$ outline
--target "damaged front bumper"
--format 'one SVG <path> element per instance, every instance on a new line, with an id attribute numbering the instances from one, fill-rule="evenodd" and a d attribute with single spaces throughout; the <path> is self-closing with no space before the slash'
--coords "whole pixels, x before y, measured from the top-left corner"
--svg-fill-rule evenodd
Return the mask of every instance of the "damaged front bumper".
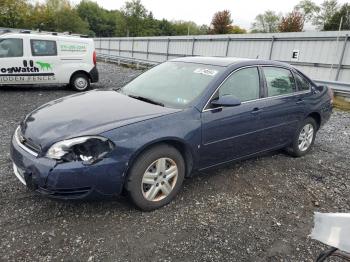
<path id="1" fill-rule="evenodd" d="M 112 158 L 106 158 L 92 165 L 85 165 L 81 162 L 77 161 L 60 163 L 54 160 L 44 157 L 36 156 L 23 149 L 18 143 L 14 137 L 11 144 L 11 158 L 13 162 L 14 172 L 18 179 L 30 189 L 47 196 L 60 199 L 71 199 L 94 198 L 100 196 L 110 196 L 119 194 L 122 192 L 126 168 L 126 163 L 120 162 Z"/>

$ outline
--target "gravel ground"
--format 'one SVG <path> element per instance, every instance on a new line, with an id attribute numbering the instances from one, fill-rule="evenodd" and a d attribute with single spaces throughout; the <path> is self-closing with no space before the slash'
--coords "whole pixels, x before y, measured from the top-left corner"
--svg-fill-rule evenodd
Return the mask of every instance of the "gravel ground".
<path id="1" fill-rule="evenodd" d="M 162 209 L 149 213 L 143 213 L 134 209 L 125 198 L 121 197 L 101 201 L 79 202 L 68 202 L 51 200 L 34 194 L 25 189 L 13 174 L 11 163 L 9 159 L 9 142 L 13 131 L 24 115 L 45 102 L 74 93 L 62 87 L 33 88 L 1 87 L 0 92 L 0 252 L 0 261 L 313 261 L 317 255 L 325 246 L 309 238 L 313 223 L 313 212 L 350 212 L 350 112 L 336 111 L 327 125 L 318 133 L 313 150 L 304 158 L 292 158 L 282 152 L 277 152 L 249 160 L 229 165 L 200 174 L 186 180 L 183 188 L 176 200 Z M 94 88 L 101 88 L 121 86 L 132 78 L 138 75 L 140 71 L 108 64 L 100 63 L 101 82 Z"/>

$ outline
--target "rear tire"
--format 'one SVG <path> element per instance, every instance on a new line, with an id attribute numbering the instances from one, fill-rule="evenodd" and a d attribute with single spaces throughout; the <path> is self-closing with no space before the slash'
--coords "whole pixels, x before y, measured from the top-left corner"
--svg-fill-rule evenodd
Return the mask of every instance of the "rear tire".
<path id="1" fill-rule="evenodd" d="M 313 118 L 309 117 L 302 122 L 297 130 L 294 135 L 292 144 L 291 145 L 287 150 L 289 154 L 295 157 L 300 157 L 306 155 L 311 149 L 314 143 L 318 127 L 316 122 Z"/>
<path id="2" fill-rule="evenodd" d="M 90 79 L 86 74 L 82 73 L 77 73 L 73 75 L 70 82 L 70 87 L 75 91 L 82 92 L 86 91 L 90 89 Z"/>
<path id="3" fill-rule="evenodd" d="M 143 211 L 151 211 L 159 208 L 167 204 L 172 201 L 180 190 L 185 176 L 185 163 L 183 158 L 179 151 L 169 145 L 164 144 L 153 147 L 141 154 L 133 165 L 128 173 L 126 188 L 128 195 L 137 208 Z"/>

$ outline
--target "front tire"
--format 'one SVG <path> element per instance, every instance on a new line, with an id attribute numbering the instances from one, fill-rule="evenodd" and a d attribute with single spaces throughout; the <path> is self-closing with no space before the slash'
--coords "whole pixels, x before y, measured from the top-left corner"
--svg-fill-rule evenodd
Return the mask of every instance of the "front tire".
<path id="1" fill-rule="evenodd" d="M 185 163 L 183 158 L 179 151 L 172 147 L 164 144 L 151 148 L 140 155 L 129 171 L 126 187 L 129 196 L 133 203 L 140 209 L 144 211 L 151 211 L 159 208 L 167 204 L 173 200 L 181 188 L 185 174 Z"/>
<path id="2" fill-rule="evenodd" d="M 70 82 L 70 87 L 75 91 L 82 92 L 86 91 L 90 89 L 90 79 L 86 74 L 82 73 L 77 73 L 73 75 Z"/>
<path id="3" fill-rule="evenodd" d="M 318 127 L 316 122 L 313 118 L 309 117 L 308 116 L 301 124 L 297 130 L 293 138 L 293 142 L 289 148 L 288 147 L 288 151 L 292 156 L 296 157 L 300 157 L 306 155 L 311 149 L 314 143 Z"/>

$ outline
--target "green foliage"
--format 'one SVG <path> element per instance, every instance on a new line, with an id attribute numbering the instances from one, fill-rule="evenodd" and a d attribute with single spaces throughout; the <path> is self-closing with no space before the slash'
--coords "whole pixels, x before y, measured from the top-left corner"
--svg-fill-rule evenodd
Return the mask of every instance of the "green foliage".
<path id="1" fill-rule="evenodd" d="M 278 23 L 279 25 L 281 19 L 281 15 L 275 13 L 274 11 L 269 10 L 267 11 L 266 11 L 262 14 L 257 15 L 253 24 L 252 25 L 252 32 L 257 33 L 270 33 L 277 32 L 278 30 Z"/>
<path id="2" fill-rule="evenodd" d="M 28 1 L 24 0 L 0 0 L 0 27 L 9 27 L 14 28 L 23 27 L 25 26 L 28 19 L 30 7 Z"/>
<path id="3" fill-rule="evenodd" d="M 324 30 L 325 25 L 329 23 L 331 19 L 336 13 L 339 9 L 337 0 L 326 0 L 321 4 L 320 11 L 316 17 L 315 18 L 313 22 L 319 29 Z"/>
<path id="4" fill-rule="evenodd" d="M 313 1 L 309 0 L 302 0 L 295 6 L 295 10 L 301 13 L 303 17 L 303 20 L 306 22 L 312 21 L 315 17 L 320 11 L 320 7 L 316 5 Z"/>
<path id="5" fill-rule="evenodd" d="M 346 3 L 337 11 L 333 14 L 329 20 L 325 22 L 324 27 L 323 29 L 327 31 L 328 30 L 339 30 L 340 24 L 341 24 L 341 30 L 350 30 L 350 5 Z"/>
<path id="6" fill-rule="evenodd" d="M 88 24 L 89 30 L 89 35 L 101 37 L 109 37 L 115 35 L 117 19 L 117 11 L 110 12 L 100 7 L 97 3 L 85 0 L 83 0 L 78 4 L 76 8 L 77 12 L 82 19 Z"/>

